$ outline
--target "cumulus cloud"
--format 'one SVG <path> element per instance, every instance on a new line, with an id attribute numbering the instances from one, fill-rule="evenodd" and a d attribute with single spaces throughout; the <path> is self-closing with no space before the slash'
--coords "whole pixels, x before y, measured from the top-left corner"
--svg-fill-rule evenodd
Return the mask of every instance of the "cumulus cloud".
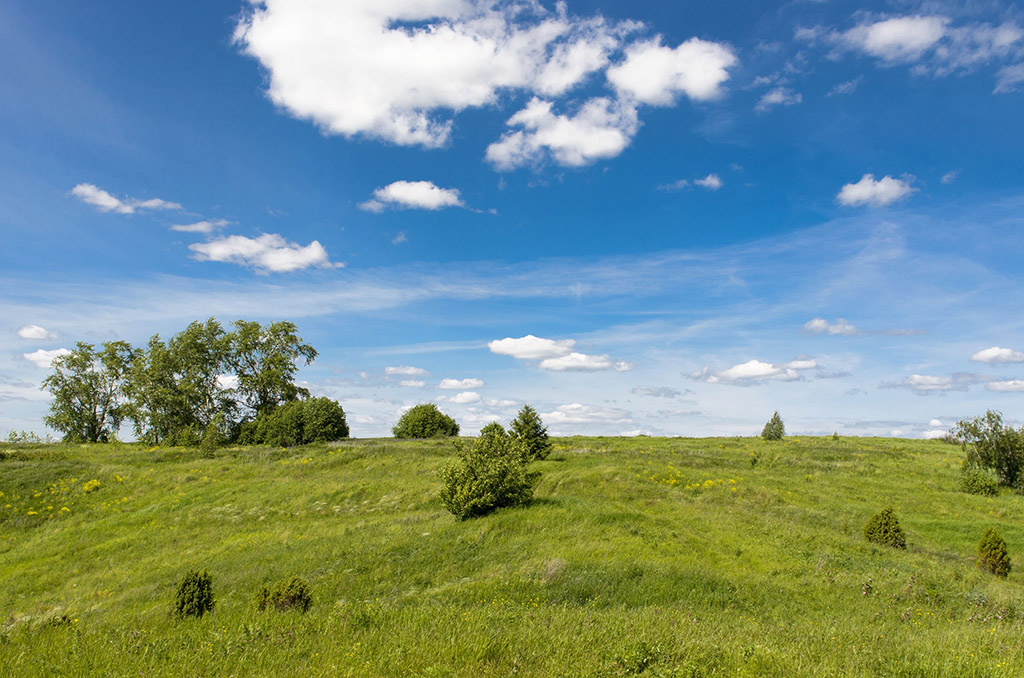
<path id="1" fill-rule="evenodd" d="M 527 335 L 519 338 L 507 337 L 503 339 L 490 341 L 487 346 L 494 354 L 505 355 L 524 360 L 540 360 L 568 355 L 576 343 L 573 339 L 553 340 L 532 335 Z"/>
<path id="2" fill-rule="evenodd" d="M 481 0 L 351 0 L 329 4 L 318 0 L 252 0 L 252 9 L 238 23 L 234 37 L 243 52 L 257 59 L 268 74 L 268 98 L 292 115 L 315 123 L 328 133 L 366 136 L 398 144 L 440 148 L 450 140 L 455 113 L 493 104 L 506 92 L 543 97 L 508 122 L 515 129 L 488 149 L 488 160 L 501 169 L 520 166 L 548 155 L 560 164 L 579 166 L 623 151 L 637 128 L 637 105 L 671 105 L 680 94 L 701 101 L 718 96 L 737 58 L 727 46 L 694 38 L 674 47 L 662 46 L 660 37 L 629 43 L 630 37 L 642 29 L 641 23 L 571 16 L 562 2 L 552 12 L 536 1 L 497 3 Z M 539 110 L 603 70 L 615 98 L 591 98 L 575 115 L 539 114 Z"/>
<path id="3" fill-rule="evenodd" d="M 859 333 L 858 329 L 853 325 L 841 318 L 837 319 L 834 323 L 829 323 L 826 319 L 820 318 L 815 318 L 803 325 L 803 331 L 814 334 L 821 334 L 851 336 Z"/>
<path id="4" fill-rule="evenodd" d="M 438 388 L 449 390 L 458 390 L 479 388 L 484 386 L 484 381 L 476 378 L 468 378 L 459 380 L 455 379 L 445 378 L 438 384 Z"/>
<path id="5" fill-rule="evenodd" d="M 314 240 L 309 245 L 303 246 L 288 241 L 279 234 L 264 234 L 254 238 L 236 235 L 223 237 L 204 243 L 191 244 L 188 248 L 194 252 L 193 258 L 199 261 L 211 261 L 237 264 L 255 269 L 259 272 L 270 273 L 289 272 L 313 267 L 328 268 L 339 266 L 330 262 L 328 254 L 319 241 Z"/>
<path id="6" fill-rule="evenodd" d="M 183 232 L 208 234 L 214 231 L 230 224 L 229 220 L 221 219 L 203 220 L 188 224 L 177 224 L 170 227 L 173 231 Z"/>
<path id="7" fill-rule="evenodd" d="M 970 360 L 977 362 L 994 364 L 1003 363 L 1017 363 L 1024 362 L 1024 353 L 1019 352 L 1011 349 L 994 346 L 977 352 L 971 355 Z"/>
<path id="8" fill-rule="evenodd" d="M 950 19 L 940 16 L 908 16 L 893 18 L 857 26 L 841 34 L 841 40 L 851 47 L 887 61 L 901 61 L 919 58 L 923 53 L 935 45 L 944 35 Z"/>
<path id="9" fill-rule="evenodd" d="M 676 389 L 669 387 L 637 386 L 632 389 L 631 393 L 635 395 L 668 398 L 675 398 L 681 396 L 682 392 Z"/>
<path id="10" fill-rule="evenodd" d="M 815 360 L 806 358 L 798 358 L 793 361 L 779 364 L 769 363 L 754 359 L 720 371 L 715 371 L 708 367 L 690 374 L 690 378 L 708 383 L 718 383 L 736 385 L 752 385 L 768 381 L 796 381 L 803 380 L 802 371 L 819 368 Z"/>
<path id="11" fill-rule="evenodd" d="M 785 87 L 779 87 L 763 94 L 755 105 L 755 111 L 761 112 L 765 112 L 779 106 L 790 106 L 802 103 L 802 94 Z"/>
<path id="12" fill-rule="evenodd" d="M 721 44 L 692 38 L 673 48 L 662 45 L 660 36 L 652 40 L 634 44 L 626 49 L 624 62 L 607 69 L 607 79 L 622 98 L 652 105 L 671 105 L 679 93 L 700 101 L 718 98 L 721 94 L 723 84 L 729 77 L 728 69 L 737 64 L 737 58 L 729 48 Z"/>
<path id="13" fill-rule="evenodd" d="M 992 381 L 986 384 L 985 388 L 990 391 L 997 392 L 1024 392 L 1024 380 L 1020 379 L 1009 379 L 1005 380 L 998 380 Z"/>
<path id="14" fill-rule="evenodd" d="M 846 206 L 861 206 L 882 207 L 896 202 L 905 198 L 916 190 L 907 181 L 894 178 L 888 175 L 879 180 L 875 180 L 874 175 L 867 172 L 858 182 L 844 185 L 836 197 L 837 202 Z"/>
<path id="15" fill-rule="evenodd" d="M 34 364 L 38 367 L 47 369 L 51 367 L 53 361 L 62 356 L 68 355 L 72 352 L 65 348 L 50 350 L 43 350 L 41 349 L 31 353 L 24 353 L 23 357 Z"/>
<path id="16" fill-rule="evenodd" d="M 412 366 L 402 365 L 404 366 L 389 366 L 385 367 L 385 374 L 391 376 L 425 376 L 429 374 L 426 369 Z"/>
<path id="17" fill-rule="evenodd" d="M 596 371 L 612 369 L 616 371 L 628 371 L 634 368 L 633 364 L 622 361 L 614 361 L 607 355 L 592 355 L 576 352 L 572 352 L 563 356 L 544 359 L 540 364 L 541 369 L 552 371 Z"/>
<path id="18" fill-rule="evenodd" d="M 32 324 L 27 324 L 18 329 L 17 334 L 20 338 L 28 340 L 52 340 L 58 338 L 57 333 L 48 330 L 40 326 Z"/>
<path id="19" fill-rule="evenodd" d="M 92 205 L 102 212 L 113 212 L 121 214 L 133 214 L 140 210 L 155 210 L 182 209 L 181 204 L 160 199 L 153 199 L 143 200 L 131 198 L 120 199 L 93 184 L 81 183 L 72 188 L 71 194 L 87 204 Z"/>
<path id="20" fill-rule="evenodd" d="M 560 406 L 551 412 L 542 414 L 543 420 L 551 425 L 578 423 L 592 423 L 596 422 L 613 423 L 623 423 L 631 421 L 631 413 L 625 409 L 599 407 L 577 403 Z"/>
<path id="21" fill-rule="evenodd" d="M 943 423 L 938 419 L 933 419 L 929 421 L 929 426 L 933 428 L 938 428 L 943 426 Z"/>
<path id="22" fill-rule="evenodd" d="M 400 386 L 405 387 L 410 387 L 421 388 L 425 386 L 425 381 L 421 380 L 401 380 L 399 383 Z"/>
<path id="23" fill-rule="evenodd" d="M 694 180 L 694 184 L 709 190 L 716 191 L 721 188 L 724 184 L 723 180 L 716 174 L 707 174 L 706 177 Z"/>
<path id="24" fill-rule="evenodd" d="M 469 404 L 478 402 L 482 399 L 479 393 L 470 391 L 461 392 L 449 397 L 440 397 L 439 400 L 455 404 Z"/>
<path id="25" fill-rule="evenodd" d="M 416 209 L 436 210 L 446 207 L 463 206 L 458 189 L 443 189 L 428 181 L 396 181 L 386 186 L 375 190 L 372 199 L 359 205 L 360 209 L 373 212 L 380 212 L 389 207 Z"/>

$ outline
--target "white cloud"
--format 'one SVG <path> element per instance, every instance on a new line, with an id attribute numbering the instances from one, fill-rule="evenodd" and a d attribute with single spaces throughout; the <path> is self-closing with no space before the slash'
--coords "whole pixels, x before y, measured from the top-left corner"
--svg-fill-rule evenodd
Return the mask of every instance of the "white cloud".
<path id="1" fill-rule="evenodd" d="M 655 397 L 672 398 L 677 398 L 683 393 L 675 388 L 667 387 L 637 386 L 632 389 L 631 393 L 635 395 Z"/>
<path id="2" fill-rule="evenodd" d="M 71 194 L 88 204 L 92 205 L 102 212 L 114 212 L 122 214 L 132 214 L 141 209 L 157 210 L 178 209 L 183 208 L 180 204 L 160 199 L 141 200 L 132 198 L 120 199 L 93 184 L 81 183 L 72 188 Z"/>
<path id="3" fill-rule="evenodd" d="M 703 178 L 694 180 L 694 184 L 709 190 L 717 191 L 725 184 L 717 174 L 710 174 Z"/>
<path id="4" fill-rule="evenodd" d="M 681 179 L 674 182 L 658 185 L 656 189 L 666 192 L 672 192 L 679 191 L 689 186 L 690 182 L 685 179 Z"/>
<path id="5" fill-rule="evenodd" d="M 557 407 L 554 411 L 542 414 L 542 419 L 550 425 L 578 423 L 592 423 L 596 422 L 607 423 L 623 423 L 631 421 L 631 415 L 629 411 L 617 408 L 605 408 L 575 403 Z"/>
<path id="6" fill-rule="evenodd" d="M 999 363 L 1017 363 L 1024 362 L 1024 353 L 1019 352 L 1011 349 L 994 346 L 977 352 L 971 355 L 970 360 L 977 362 L 988 363 L 992 364 Z"/>
<path id="7" fill-rule="evenodd" d="M 404 365 L 402 366 L 389 366 L 385 367 L 385 374 L 388 375 L 411 376 L 425 376 L 429 374 L 425 369 L 417 367 Z"/>
<path id="8" fill-rule="evenodd" d="M 933 428 L 939 428 L 943 426 L 943 424 L 940 420 L 936 419 L 932 419 L 929 423 L 929 426 Z"/>
<path id="9" fill-rule="evenodd" d="M 1018 91 L 1024 84 L 1024 63 L 1020 63 L 1004 67 L 997 73 L 997 82 L 993 93 L 1008 93 Z"/>
<path id="10" fill-rule="evenodd" d="M 839 203 L 846 206 L 859 206 L 866 205 L 874 207 L 886 206 L 905 198 L 916 190 L 907 181 L 894 178 L 888 175 L 879 180 L 875 180 L 874 175 L 869 173 L 864 175 L 859 182 L 844 185 L 835 198 Z"/>
<path id="11" fill-rule="evenodd" d="M 860 333 L 857 328 L 842 318 L 837 319 L 834 323 L 830 323 L 826 320 L 822 318 L 815 318 L 803 325 L 803 330 L 808 333 L 850 336 Z"/>
<path id="12" fill-rule="evenodd" d="M 900 61 L 918 58 L 926 51 L 936 44 L 944 35 L 950 19 L 940 16 L 910 16 L 894 18 L 857 26 L 847 31 L 841 35 L 842 40 L 849 46 L 886 61 Z"/>
<path id="13" fill-rule="evenodd" d="M 1024 392 L 1024 380 L 1020 379 L 1010 379 L 1008 380 L 998 380 L 987 383 L 985 387 L 987 390 L 997 392 Z"/>
<path id="14" fill-rule="evenodd" d="M 373 199 L 358 205 L 361 209 L 374 212 L 379 212 L 390 206 L 404 208 L 436 210 L 446 207 L 463 205 L 459 191 L 455 189 L 443 189 L 428 181 L 396 181 L 384 187 L 375 190 Z"/>
<path id="15" fill-rule="evenodd" d="M 177 224 L 170 227 L 172 230 L 180 232 L 201 233 L 207 234 L 230 224 L 229 220 L 221 219 L 214 220 L 203 220 L 189 224 Z"/>
<path id="16" fill-rule="evenodd" d="M 948 433 L 948 431 L 943 429 L 933 429 L 925 431 L 920 436 L 924 439 L 939 439 L 945 437 Z"/>
<path id="17" fill-rule="evenodd" d="M 192 244 L 188 248 L 195 253 L 194 258 L 199 261 L 211 261 L 237 264 L 249 267 L 261 272 L 288 272 L 313 267 L 328 268 L 339 266 L 330 262 L 327 252 L 319 242 L 315 240 L 308 245 L 302 246 L 285 240 L 280 234 L 264 234 L 254 238 L 236 235 L 219 238 L 205 243 Z"/>
<path id="18" fill-rule="evenodd" d="M 24 353 L 23 357 L 34 364 L 38 367 L 47 369 L 51 367 L 52 361 L 61 356 L 69 355 L 71 351 L 65 348 L 60 348 L 53 350 L 43 350 L 41 349 L 31 353 Z"/>
<path id="19" fill-rule="evenodd" d="M 484 385 L 484 381 L 474 378 L 468 378 L 459 380 L 455 379 L 445 378 L 438 384 L 438 388 L 449 390 L 471 389 L 483 387 Z"/>
<path id="20" fill-rule="evenodd" d="M 778 364 L 769 363 L 753 359 L 745 363 L 738 364 L 721 371 L 714 371 L 707 367 L 689 375 L 691 379 L 712 383 L 718 383 L 738 385 L 750 385 L 767 381 L 796 381 L 803 380 L 803 376 L 800 371 L 818 368 L 816 361 L 806 358 L 799 358 L 791 362 Z"/>
<path id="21" fill-rule="evenodd" d="M 879 388 L 907 389 L 918 395 L 930 395 L 956 391 L 968 391 L 971 385 L 983 383 L 992 382 L 992 378 L 984 375 L 960 372 L 950 375 L 952 376 L 911 374 L 898 383 L 886 382 L 879 384 Z"/>
<path id="22" fill-rule="evenodd" d="M 20 327 L 17 333 L 18 337 L 29 340 L 52 340 L 58 338 L 57 333 L 48 330 L 40 326 L 31 324 Z"/>
<path id="23" fill-rule="evenodd" d="M 487 147 L 486 159 L 499 170 L 508 170 L 539 162 L 549 155 L 558 164 L 574 167 L 584 166 L 600 159 L 618 156 L 628 145 L 639 126 L 636 108 L 632 105 L 604 97 L 593 98 L 586 101 L 575 115 L 569 116 L 552 113 L 552 103 L 535 97 L 526 106 L 507 121 L 509 126 L 523 128 L 513 132 L 507 132 L 497 141 Z"/>
<path id="24" fill-rule="evenodd" d="M 946 185 L 954 183 L 958 177 L 959 172 L 954 170 L 946 173 L 941 177 L 941 183 Z"/>
<path id="25" fill-rule="evenodd" d="M 478 393 L 470 391 L 457 393 L 456 395 L 449 397 L 442 397 L 438 400 L 455 404 L 469 404 L 479 402 L 482 398 Z"/>
<path id="26" fill-rule="evenodd" d="M 826 96 L 831 96 L 848 95 L 854 93 L 863 79 L 862 75 L 853 79 L 839 83 L 832 87 Z"/>
<path id="27" fill-rule="evenodd" d="M 399 383 L 400 386 L 406 387 L 410 387 L 421 388 L 425 386 L 425 381 L 421 380 L 401 380 Z"/>
<path id="28" fill-rule="evenodd" d="M 539 360 L 568 355 L 576 343 L 573 339 L 553 340 L 529 335 L 519 338 L 508 337 L 500 340 L 493 340 L 488 343 L 488 348 L 495 354 L 505 355 L 524 360 Z"/>
<path id="29" fill-rule="evenodd" d="M 572 352 L 563 356 L 544 359 L 540 364 L 541 369 L 552 371 L 595 371 L 611 369 L 618 371 L 629 371 L 635 366 L 630 363 L 622 361 L 614 361 L 607 355 L 592 355 L 576 352 Z"/>
<path id="30" fill-rule="evenodd" d="M 701 101 L 715 99 L 721 95 L 721 87 L 729 77 L 728 69 L 737 64 L 737 58 L 729 48 L 722 44 L 691 38 L 673 49 L 662 45 L 660 36 L 648 41 L 634 44 L 627 48 L 623 62 L 606 70 L 608 80 L 622 98 L 654 105 L 669 105 L 673 103 L 677 94 L 682 93 L 695 100 Z"/>
<path id="31" fill-rule="evenodd" d="M 218 388 L 229 390 L 237 388 L 239 384 L 239 380 L 237 375 L 229 374 L 221 374 L 217 376 L 216 381 Z"/>
<path id="32" fill-rule="evenodd" d="M 789 88 L 779 87 L 763 94 L 755 105 L 755 111 L 764 112 L 778 106 L 790 106 L 802 103 L 802 94 L 795 92 Z"/>

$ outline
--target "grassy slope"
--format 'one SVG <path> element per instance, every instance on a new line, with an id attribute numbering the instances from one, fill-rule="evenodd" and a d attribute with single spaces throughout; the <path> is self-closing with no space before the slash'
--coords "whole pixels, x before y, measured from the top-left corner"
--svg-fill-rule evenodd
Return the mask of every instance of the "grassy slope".
<path id="1" fill-rule="evenodd" d="M 557 439 L 554 455 L 535 466 L 543 475 L 533 505 L 458 523 L 437 502 L 437 470 L 453 456 L 445 442 L 352 441 L 335 448 L 316 446 L 294 450 L 232 449 L 206 460 L 193 451 L 119 446 L 8 448 L 0 472 L 0 659 L 13 675 L 136 675 L 597 676 L 601 675 L 1000 676 L 1024 674 L 1024 571 L 1000 581 L 974 567 L 977 544 L 986 526 L 996 526 L 1014 554 L 1024 553 L 1024 505 L 1017 494 L 983 498 L 954 492 L 961 451 L 944 443 L 879 439 L 788 439 L 782 444 L 752 439 Z M 207 568 L 214 577 L 217 616 L 180 622 L 168 615 L 175 583 L 189 567 Z M 316 598 L 309 614 L 256 613 L 250 600 L 258 585 L 294 574 L 309 580 Z M 906 553 L 870 546 L 860 536 L 865 520 L 891 503 L 909 537 Z M 99 489 L 82 490 L 94 478 Z"/>

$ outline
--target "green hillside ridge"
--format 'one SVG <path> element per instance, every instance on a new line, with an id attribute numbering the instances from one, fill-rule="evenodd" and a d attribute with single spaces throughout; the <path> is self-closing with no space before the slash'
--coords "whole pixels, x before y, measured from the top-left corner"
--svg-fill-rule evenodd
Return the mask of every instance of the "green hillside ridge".
<path id="1" fill-rule="evenodd" d="M 991 498 L 957 492 L 963 451 L 944 442 L 870 438 L 682 439 L 638 438 L 554 438 L 551 456 L 530 466 L 542 474 L 531 504 L 460 523 L 440 505 L 438 470 L 455 457 L 451 441 L 357 440 L 287 449 L 243 447 L 221 449 L 207 459 L 196 449 L 109 445 L 0 445 L 0 663 L 11 675 L 570 676 L 1024 676 L 1024 572 L 1013 569 L 1005 580 L 977 568 L 978 544 L 987 527 L 996 528 L 1016 562 L 1024 562 L 1024 501 L 1007 488 Z M 176 585 L 190 568 L 212 575 L 216 614 L 182 620 L 171 614 Z M 258 610 L 253 597 L 262 587 L 295 575 L 309 583 L 314 602 L 306 614 Z M 868 544 L 861 533 L 868 518 L 891 505 L 907 538 L 905 551 Z"/>

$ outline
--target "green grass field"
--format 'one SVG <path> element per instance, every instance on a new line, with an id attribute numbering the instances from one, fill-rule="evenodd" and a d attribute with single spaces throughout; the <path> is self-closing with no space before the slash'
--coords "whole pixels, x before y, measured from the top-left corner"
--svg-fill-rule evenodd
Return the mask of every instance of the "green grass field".
<path id="1" fill-rule="evenodd" d="M 556 438 L 552 457 L 533 466 L 543 474 L 532 504 L 459 523 L 439 505 L 437 470 L 455 457 L 449 442 L 366 440 L 291 449 L 227 448 L 208 459 L 189 449 L 153 449 L 136 446 L 0 445 L 0 661 L 6 675 L 241 676 L 245 675 L 416 676 L 1024 676 L 1024 502 L 1008 490 L 988 499 L 955 491 L 962 451 L 943 442 L 876 439 L 789 438 L 780 444 L 754 439 L 663 439 L 659 438 Z M 181 621 L 170 614 L 176 582 L 193 566 L 211 572 L 217 603 L 215 615 Z M 315 600 L 308 613 L 257 612 L 252 599 L 259 586 L 295 574 L 310 582 Z M 1022 569 L 1001 580 L 975 567 L 978 540 L 989 525 L 997 528 Z M 860 532 L 870 516 L 892 504 L 907 535 L 907 551 L 868 545 Z"/>

